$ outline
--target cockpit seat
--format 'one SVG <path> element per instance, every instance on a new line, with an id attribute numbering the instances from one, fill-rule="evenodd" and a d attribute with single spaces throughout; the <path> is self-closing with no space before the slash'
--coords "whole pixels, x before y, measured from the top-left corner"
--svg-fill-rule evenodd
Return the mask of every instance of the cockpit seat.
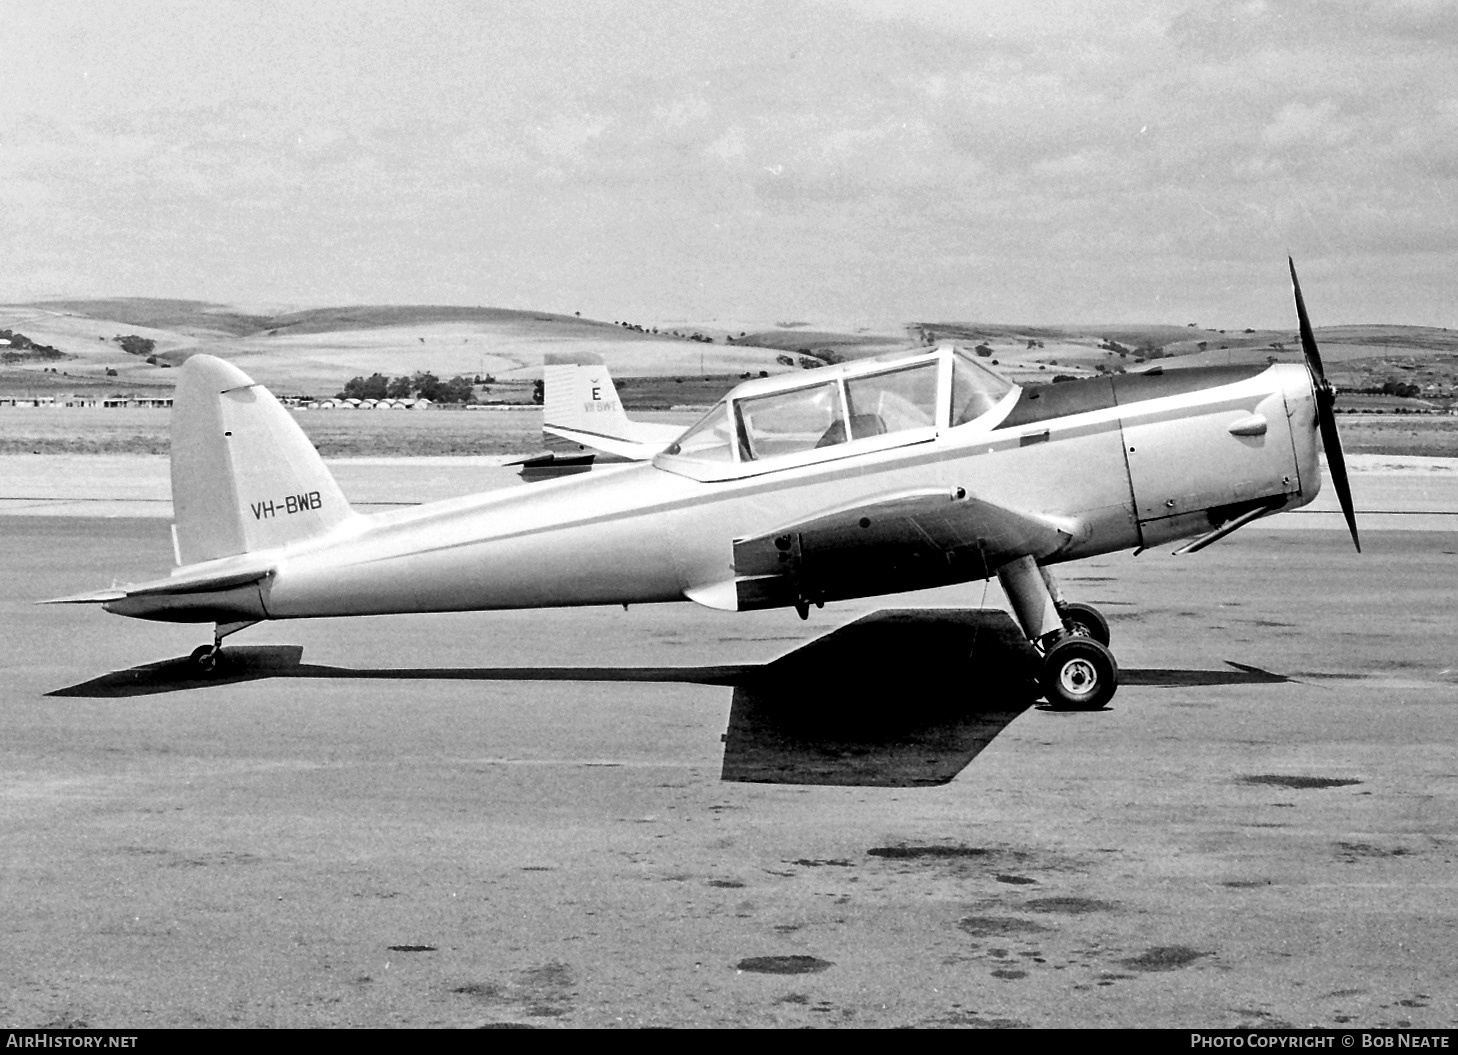
<path id="1" fill-rule="evenodd" d="M 887 431 L 884 422 L 878 414 L 851 415 L 850 421 L 852 438 L 859 439 L 883 434 Z M 844 420 L 837 419 L 825 432 L 816 444 L 817 449 L 845 442 L 847 438 Z"/>

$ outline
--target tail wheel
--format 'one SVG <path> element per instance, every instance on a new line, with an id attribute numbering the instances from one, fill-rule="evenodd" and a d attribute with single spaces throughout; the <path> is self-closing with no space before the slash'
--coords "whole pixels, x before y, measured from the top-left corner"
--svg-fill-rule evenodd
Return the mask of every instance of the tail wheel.
<path id="1" fill-rule="evenodd" d="M 1071 710 L 1097 710 L 1107 705 L 1117 689 L 1118 669 L 1112 653 L 1101 643 L 1089 637 L 1071 636 L 1059 641 L 1044 655 L 1040 680 L 1047 701 L 1054 709 Z"/>
<path id="2" fill-rule="evenodd" d="M 203 673 L 210 673 L 215 670 L 221 655 L 221 649 L 212 645 L 203 645 L 194 650 L 190 658 L 192 663 Z"/>
<path id="3" fill-rule="evenodd" d="M 1110 630 L 1108 622 L 1098 610 L 1088 605 L 1077 603 L 1066 603 L 1058 606 L 1058 611 L 1065 624 L 1072 633 L 1095 640 L 1107 647 L 1110 642 Z"/>

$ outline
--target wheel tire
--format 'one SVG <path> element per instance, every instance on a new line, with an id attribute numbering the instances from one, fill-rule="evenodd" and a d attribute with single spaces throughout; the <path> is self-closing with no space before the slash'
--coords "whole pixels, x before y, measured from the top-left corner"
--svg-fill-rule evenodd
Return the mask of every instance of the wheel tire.
<path id="1" fill-rule="evenodd" d="M 1104 708 L 1117 690 L 1118 670 L 1114 656 L 1103 644 L 1089 637 L 1071 636 L 1058 642 L 1044 656 L 1040 681 L 1047 701 L 1056 710 L 1096 710 Z"/>
<path id="2" fill-rule="evenodd" d="M 1058 607 L 1058 612 L 1071 632 L 1097 641 L 1107 647 L 1110 642 L 1110 630 L 1108 622 L 1098 610 L 1088 605 L 1077 603 L 1068 603 Z"/>
<path id="3" fill-rule="evenodd" d="M 220 657 L 220 651 L 209 645 L 203 645 L 194 650 L 190 657 L 192 664 L 205 674 L 214 672 Z"/>

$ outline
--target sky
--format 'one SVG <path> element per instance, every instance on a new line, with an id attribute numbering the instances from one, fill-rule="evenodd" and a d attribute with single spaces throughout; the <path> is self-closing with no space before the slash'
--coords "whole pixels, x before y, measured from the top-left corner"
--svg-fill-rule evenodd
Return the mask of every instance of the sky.
<path id="1" fill-rule="evenodd" d="M 406 303 L 468 304 L 565 312 L 644 323 L 808 321 L 849 327 L 950 320 L 1033 324 L 1143 322 L 1282 327 L 1292 324 L 1285 254 L 1295 255 L 1314 322 L 1458 326 L 1458 5 L 1446 0 L 1047 0 L 432 0 L 425 2 L 214 0 L 0 0 L 0 301 L 60 296 L 159 296 L 252 306 Z"/>

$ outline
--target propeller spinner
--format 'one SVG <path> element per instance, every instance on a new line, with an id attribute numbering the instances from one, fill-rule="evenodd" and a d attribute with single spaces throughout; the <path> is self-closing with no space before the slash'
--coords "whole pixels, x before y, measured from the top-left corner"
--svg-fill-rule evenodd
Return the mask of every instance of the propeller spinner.
<path id="1" fill-rule="evenodd" d="M 1320 355 L 1310 323 L 1293 261 L 1288 255 L 1288 261 L 1298 317 L 1300 334 L 1305 362 L 1312 379 L 1319 427 L 1329 469 L 1345 519 L 1358 553 L 1361 549 L 1343 453 L 1333 411 L 1336 391 L 1325 376 Z"/>

